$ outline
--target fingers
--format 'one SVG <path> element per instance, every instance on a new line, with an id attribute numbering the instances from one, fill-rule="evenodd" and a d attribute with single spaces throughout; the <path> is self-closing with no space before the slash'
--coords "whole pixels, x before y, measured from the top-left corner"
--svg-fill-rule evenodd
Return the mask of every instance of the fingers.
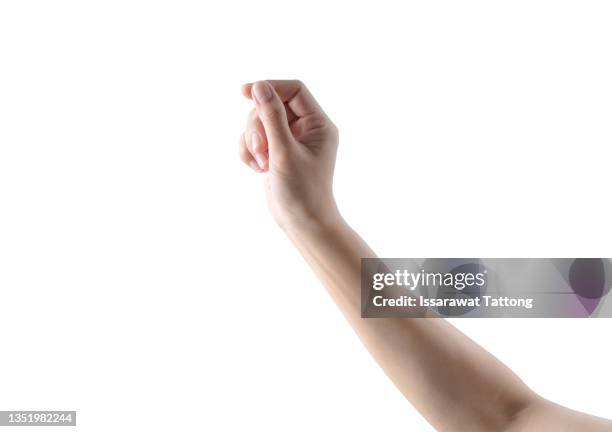
<path id="1" fill-rule="evenodd" d="M 292 129 L 303 118 L 310 118 L 312 113 L 320 113 L 324 114 L 319 105 L 309 91 L 299 80 L 275 80 L 271 81 L 260 81 L 242 86 L 242 94 L 255 102 L 256 111 L 249 116 L 246 131 L 241 140 L 241 158 L 255 170 L 253 161 L 261 171 L 267 171 L 269 167 L 269 159 L 279 162 L 289 148 L 296 143 Z"/>
<path id="2" fill-rule="evenodd" d="M 264 127 L 258 116 L 257 112 L 254 108 L 249 114 L 247 118 L 247 122 L 245 132 L 241 135 L 239 147 L 240 157 L 244 162 L 257 172 L 263 172 L 268 170 L 268 145 L 265 132 Z"/>
<path id="3" fill-rule="evenodd" d="M 270 154 L 274 157 L 283 153 L 293 144 L 293 136 L 291 132 L 284 104 L 272 86 L 264 81 L 258 81 L 252 85 L 251 89 L 252 97 L 255 103 L 258 116 L 264 128 L 268 143 Z"/>
<path id="4" fill-rule="evenodd" d="M 239 147 L 239 155 L 241 160 L 247 165 L 257 172 L 264 172 L 260 167 L 247 147 L 245 138 L 244 133 L 240 136 Z"/>
<path id="5" fill-rule="evenodd" d="M 287 104 L 293 113 L 298 117 L 304 117 L 315 112 L 323 113 L 323 110 L 305 85 L 300 80 L 268 80 L 267 82 L 272 86 L 279 96 L 282 102 Z M 242 88 L 242 92 L 245 97 L 252 98 L 252 91 L 253 83 L 247 83 Z"/>
<path id="6" fill-rule="evenodd" d="M 245 136 L 246 146 L 262 171 L 267 171 L 268 167 L 268 144 L 264 127 L 258 116 L 257 112 L 254 108 L 247 118 L 247 122 Z"/>

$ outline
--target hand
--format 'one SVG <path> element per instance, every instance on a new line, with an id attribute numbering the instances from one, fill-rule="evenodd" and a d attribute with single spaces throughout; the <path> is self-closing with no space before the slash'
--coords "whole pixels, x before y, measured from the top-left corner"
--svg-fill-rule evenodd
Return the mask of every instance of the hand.
<path id="1" fill-rule="evenodd" d="M 333 176 L 338 140 L 337 128 L 326 115 L 305 86 L 299 81 L 273 80 L 243 85 L 242 91 L 244 96 L 254 101 L 255 107 L 248 116 L 246 130 L 240 138 L 240 156 L 243 162 L 259 173 L 264 173 L 267 201 L 272 214 L 278 224 L 285 229 L 289 224 L 313 222 L 327 223 L 338 218 L 338 213 L 332 190 Z"/>

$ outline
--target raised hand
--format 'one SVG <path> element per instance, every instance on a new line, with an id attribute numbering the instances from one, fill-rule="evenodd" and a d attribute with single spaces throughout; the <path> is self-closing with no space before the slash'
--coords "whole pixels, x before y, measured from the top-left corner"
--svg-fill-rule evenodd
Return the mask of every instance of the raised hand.
<path id="1" fill-rule="evenodd" d="M 338 140 L 338 130 L 321 108 L 304 84 L 294 80 L 272 80 L 243 85 L 243 95 L 253 101 L 255 106 L 248 116 L 245 131 L 240 138 L 240 158 L 254 170 L 265 175 L 266 193 L 269 207 L 276 221 L 282 227 L 314 221 L 318 223 L 335 220 L 338 216 L 332 190 L 333 176 Z"/>

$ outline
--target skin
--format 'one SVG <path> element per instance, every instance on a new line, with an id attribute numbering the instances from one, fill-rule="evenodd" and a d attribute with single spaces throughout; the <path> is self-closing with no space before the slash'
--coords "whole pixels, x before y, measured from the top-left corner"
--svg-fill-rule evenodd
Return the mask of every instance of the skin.
<path id="1" fill-rule="evenodd" d="M 349 226 L 338 211 L 332 191 L 333 174 L 338 140 L 338 130 L 303 84 L 298 81 L 270 80 L 247 84 L 242 87 L 243 95 L 254 102 L 239 147 L 242 161 L 264 177 L 267 200 L 273 218 L 301 253 L 371 354 L 410 403 L 439 431 L 580 431 L 587 432 L 612 431 L 611 421 L 576 412 L 548 401 L 533 392 L 506 366 L 444 319 L 414 318 L 389 318 L 361 319 L 360 314 L 360 258 L 375 257 L 374 252 Z"/>

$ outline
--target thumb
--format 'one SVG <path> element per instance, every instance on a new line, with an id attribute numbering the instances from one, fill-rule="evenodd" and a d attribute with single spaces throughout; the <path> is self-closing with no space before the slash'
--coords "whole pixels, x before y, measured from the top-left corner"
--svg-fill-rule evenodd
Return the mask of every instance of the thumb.
<path id="1" fill-rule="evenodd" d="M 287 149 L 291 144 L 294 139 L 290 129 L 284 104 L 272 86 L 267 81 L 258 81 L 252 85 L 252 96 L 256 106 L 258 116 L 264 127 L 271 153 L 278 153 Z"/>

